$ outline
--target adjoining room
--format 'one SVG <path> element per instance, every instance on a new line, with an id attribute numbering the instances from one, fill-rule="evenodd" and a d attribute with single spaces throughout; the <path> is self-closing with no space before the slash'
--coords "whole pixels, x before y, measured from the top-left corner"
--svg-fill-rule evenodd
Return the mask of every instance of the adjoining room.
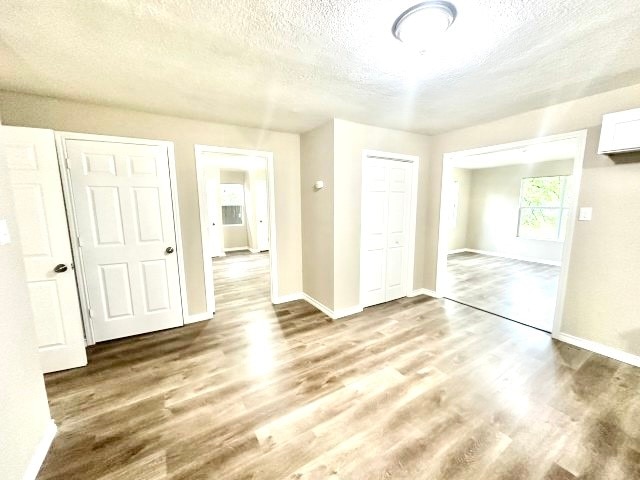
<path id="1" fill-rule="evenodd" d="M 271 271 L 272 257 L 276 253 L 270 248 L 271 236 L 270 196 L 269 165 L 270 154 L 263 152 L 235 151 L 199 145 L 196 149 L 199 201 L 201 209 L 201 226 L 207 301 L 213 313 L 236 307 L 241 304 L 258 306 L 272 303 L 271 282 L 276 280 Z"/>
<path id="2" fill-rule="evenodd" d="M 446 271 L 440 272 L 440 290 L 445 298 L 548 332 L 553 331 L 562 263 L 566 258 L 565 241 L 578 196 L 579 182 L 574 180 L 574 171 L 580 172 L 582 163 L 580 149 L 582 134 L 578 133 L 575 137 L 539 139 L 518 144 L 492 147 L 481 152 L 463 152 L 449 158 L 445 171 L 446 178 L 442 217 L 447 222 L 441 230 L 441 242 L 446 242 Z"/>
<path id="3" fill-rule="evenodd" d="M 0 480 L 640 480 L 640 132 L 640 1 L 314 0 L 193 0 L 3 0 L 0 31 Z"/>

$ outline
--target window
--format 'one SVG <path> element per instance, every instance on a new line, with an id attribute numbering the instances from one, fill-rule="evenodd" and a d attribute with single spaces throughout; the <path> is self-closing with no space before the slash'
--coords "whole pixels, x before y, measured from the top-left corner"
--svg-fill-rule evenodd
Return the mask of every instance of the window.
<path id="1" fill-rule="evenodd" d="M 523 178 L 521 182 L 518 236 L 522 238 L 540 240 L 563 241 L 565 234 L 569 210 L 568 208 L 569 176 L 543 177 Z"/>
<path id="2" fill-rule="evenodd" d="M 221 184 L 221 195 L 222 221 L 223 225 L 244 225 L 244 188 L 242 184 Z"/>

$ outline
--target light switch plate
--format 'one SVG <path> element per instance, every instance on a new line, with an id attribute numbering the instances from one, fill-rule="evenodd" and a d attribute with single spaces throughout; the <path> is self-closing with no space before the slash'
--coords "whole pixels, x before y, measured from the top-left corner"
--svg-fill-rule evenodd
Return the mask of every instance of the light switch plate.
<path id="1" fill-rule="evenodd" d="M 11 243 L 11 239 L 7 223 L 8 222 L 4 219 L 0 219 L 0 245 L 6 245 Z"/>
<path id="2" fill-rule="evenodd" d="M 591 207 L 581 207 L 579 210 L 579 221 L 591 221 L 592 219 L 593 208 Z"/>

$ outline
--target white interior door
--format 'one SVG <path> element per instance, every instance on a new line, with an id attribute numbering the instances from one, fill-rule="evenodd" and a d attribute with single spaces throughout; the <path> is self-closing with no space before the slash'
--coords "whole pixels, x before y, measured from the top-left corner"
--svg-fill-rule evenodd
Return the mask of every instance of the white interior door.
<path id="1" fill-rule="evenodd" d="M 365 307 L 389 301 L 406 296 L 410 222 L 410 206 L 412 178 L 411 163 L 387 159 L 367 158 L 363 165 L 362 231 L 361 282 L 361 301 Z"/>
<path id="2" fill-rule="evenodd" d="M 27 284 L 32 307 L 42 368 L 45 373 L 83 366 L 87 364 L 84 335 L 77 288 L 73 270 L 73 260 L 53 131 L 16 127 L 1 127 L 2 139 L 9 168 L 27 280 Z"/>
<path id="3" fill-rule="evenodd" d="M 407 279 L 410 221 L 410 208 L 412 177 L 412 167 L 410 163 L 401 161 L 385 160 L 389 181 L 388 185 L 387 230 L 386 234 L 387 240 L 386 271 L 386 301 L 390 301 L 407 295 Z"/>
<path id="4" fill-rule="evenodd" d="M 209 240 L 211 244 L 211 257 L 224 256 L 224 233 L 222 227 L 222 216 L 220 202 L 220 180 L 219 169 L 217 169 L 217 178 L 208 180 L 206 185 Z"/>
<path id="5" fill-rule="evenodd" d="M 254 193 L 256 209 L 257 227 L 257 240 L 258 250 L 262 252 L 269 250 L 269 223 L 268 200 L 268 192 L 266 176 L 266 171 L 262 171 L 262 176 L 258 178 L 253 189 Z"/>
<path id="6" fill-rule="evenodd" d="M 108 141 L 67 139 L 65 143 L 67 160 L 74 200 L 74 206 L 89 307 L 90 321 L 95 341 L 101 341 L 144 333 L 183 325 L 175 232 L 167 147 L 159 145 L 146 145 Z"/>

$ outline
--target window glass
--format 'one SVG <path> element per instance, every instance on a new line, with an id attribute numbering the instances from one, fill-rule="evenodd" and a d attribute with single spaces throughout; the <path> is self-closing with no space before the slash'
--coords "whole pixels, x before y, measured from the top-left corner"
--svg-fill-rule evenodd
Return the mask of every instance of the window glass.
<path id="1" fill-rule="evenodd" d="M 518 233 L 519 237 L 528 239 L 562 241 L 564 240 L 568 216 L 569 176 L 552 176 L 550 177 L 541 177 L 523 178 L 521 182 Z"/>
<path id="2" fill-rule="evenodd" d="M 241 184 L 221 184 L 222 225 L 244 225 L 244 186 Z"/>

